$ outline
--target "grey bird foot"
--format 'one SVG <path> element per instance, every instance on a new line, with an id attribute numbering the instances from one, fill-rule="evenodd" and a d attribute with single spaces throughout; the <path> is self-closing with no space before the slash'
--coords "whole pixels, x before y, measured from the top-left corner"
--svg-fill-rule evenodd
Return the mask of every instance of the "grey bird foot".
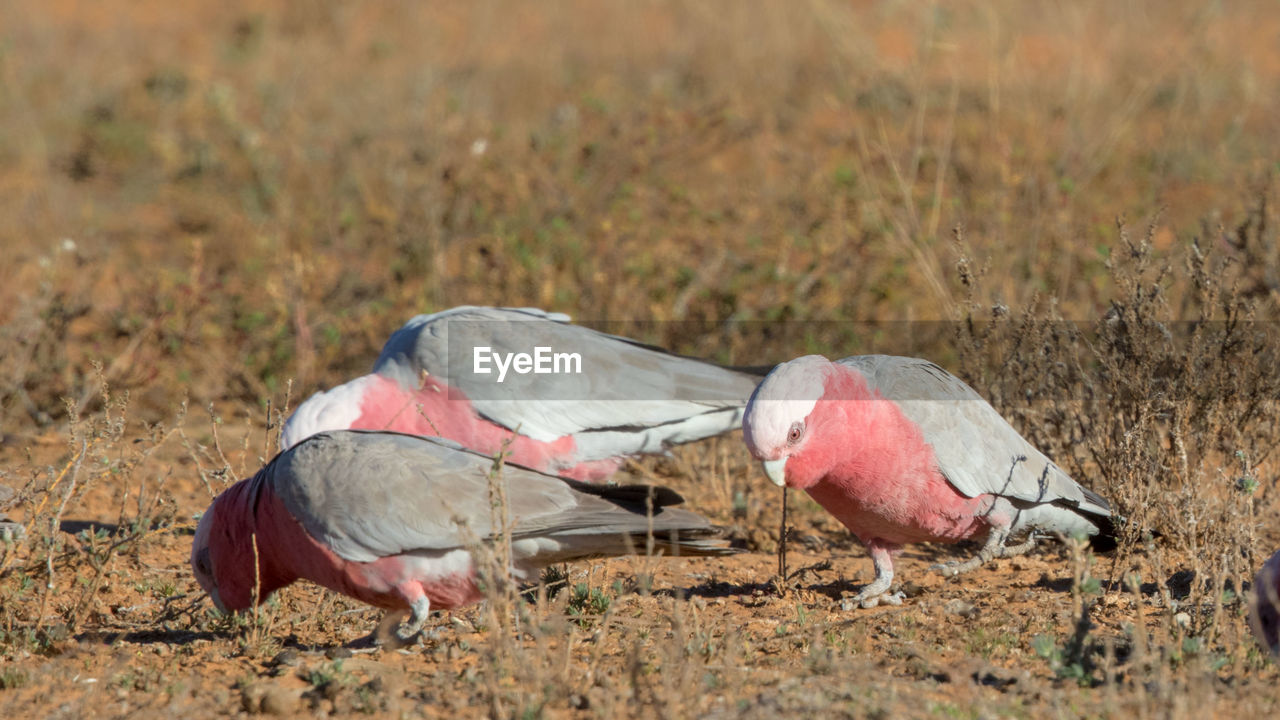
<path id="1" fill-rule="evenodd" d="M 5 512 L 0 512 L 0 542 L 21 542 L 25 536 L 25 529 L 22 524 L 9 519 Z M 6 486 L 0 485 L 0 510 L 7 509 L 6 504 L 14 497 L 15 492 Z"/>
<path id="2" fill-rule="evenodd" d="M 421 638 L 421 632 L 429 617 L 430 604 L 426 596 L 421 596 L 414 602 L 409 613 L 403 610 L 389 611 L 380 622 L 374 634 L 376 644 L 391 650 L 399 649 L 415 643 Z M 401 627 L 401 621 L 408 617 L 407 623 Z"/>
<path id="3" fill-rule="evenodd" d="M 1035 546 L 1036 540 L 1034 536 L 1030 536 L 1023 542 L 1017 545 L 1007 546 L 1002 543 L 1006 535 L 995 536 L 995 543 L 989 540 L 974 557 L 963 561 L 954 561 L 932 565 L 931 569 L 939 572 L 945 577 L 953 577 L 970 571 L 996 558 L 1005 558 L 1018 556 L 1026 553 Z"/>
<path id="4" fill-rule="evenodd" d="M 876 607 L 882 604 L 900 606 L 905 596 L 901 591 L 891 592 L 892 575 L 881 575 L 860 590 L 858 594 L 851 598 L 842 601 L 840 606 L 842 611 L 849 611 L 857 607 L 868 609 Z"/>
<path id="5" fill-rule="evenodd" d="M 25 530 L 24 526 L 18 523 L 6 520 L 4 515 L 0 512 L 0 542 L 20 542 L 25 537 Z"/>
<path id="6" fill-rule="evenodd" d="M 843 600 L 840 604 L 840 610 L 847 612 L 859 607 L 863 609 L 870 609 L 882 605 L 901 606 L 906 595 L 901 591 L 891 593 L 886 591 L 875 595 L 865 595 L 860 593 L 852 598 Z"/>

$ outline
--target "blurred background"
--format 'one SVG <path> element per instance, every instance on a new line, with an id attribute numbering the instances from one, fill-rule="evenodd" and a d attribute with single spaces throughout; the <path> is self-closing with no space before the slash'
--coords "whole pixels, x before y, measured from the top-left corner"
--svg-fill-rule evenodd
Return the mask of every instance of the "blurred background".
<path id="1" fill-rule="evenodd" d="M 875 322 L 957 320 L 976 304 L 1019 308 L 1050 299 L 1067 320 L 1090 322 L 1106 311 L 1117 293 L 1108 263 L 1122 244 L 1117 219 L 1181 269 L 1181 252 L 1197 242 L 1253 293 L 1273 304 L 1277 269 L 1273 186 L 1280 98 L 1280 18 L 1263 3 L 779 2 L 301 3 L 54 2 L 0 4 L 0 232 L 7 278 L 0 288 L 0 428 L 19 435 L 66 417 L 65 396 L 81 411 L 98 403 L 89 362 L 97 360 L 113 388 L 132 390 L 132 409 L 149 422 L 167 416 L 186 392 L 195 401 L 261 402 L 293 379 L 299 393 L 366 371 L 383 339 L 411 315 L 465 303 L 539 306 L 589 321 L 658 322 L 634 332 L 675 349 L 743 364 L 767 364 L 813 350 L 842 356 L 879 348 Z M 783 320 L 837 321 L 777 342 L 760 328 Z M 1179 307 L 1190 287 L 1180 271 L 1161 279 Z M 956 269 L 962 256 L 987 272 L 971 287 Z M 948 361 L 955 353 L 922 339 L 912 349 Z"/>

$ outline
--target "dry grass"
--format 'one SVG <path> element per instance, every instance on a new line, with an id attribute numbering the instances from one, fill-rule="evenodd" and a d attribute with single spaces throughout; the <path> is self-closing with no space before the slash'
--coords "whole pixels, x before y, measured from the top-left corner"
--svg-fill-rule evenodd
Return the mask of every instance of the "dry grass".
<path id="1" fill-rule="evenodd" d="M 1280 20 L 1260 6 L 1190 3 L 672 3 L 220 3 L 55 3 L 0 5 L 0 232 L 9 271 L 0 292 L 0 481 L 19 490 L 26 540 L 0 548 L 0 704 L 28 715 L 273 711 L 302 703 L 333 711 L 452 717 L 476 706 L 495 716 L 1016 716 L 1196 717 L 1276 711 L 1280 677 L 1247 637 L 1238 592 L 1280 537 L 1276 516 L 1277 287 L 1280 282 L 1274 119 L 1280 115 Z M 672 485 L 759 552 L 731 560 L 614 561 L 571 568 L 567 589 L 452 614 L 424 648 L 349 659 L 316 653 L 367 633 L 376 614 L 307 585 L 290 588 L 250 618 L 215 619 L 185 567 L 193 518 L 223 486 L 256 470 L 277 448 L 280 418 L 298 398 L 366 370 L 385 336 L 410 315 L 461 303 L 545 306 L 689 353 L 758 366 L 812 351 L 836 356 L 881 351 L 927 355 L 969 379 L 1035 441 L 1129 517 L 1120 553 L 1100 558 L 1070 547 L 980 571 L 962 585 L 930 577 L 924 569 L 944 548 L 911 549 L 898 564 L 922 591 L 902 608 L 839 614 L 838 597 L 870 578 L 868 561 L 833 519 L 798 497 L 791 592 L 772 594 L 778 501 L 733 436 L 636 464 L 632 473 Z"/>

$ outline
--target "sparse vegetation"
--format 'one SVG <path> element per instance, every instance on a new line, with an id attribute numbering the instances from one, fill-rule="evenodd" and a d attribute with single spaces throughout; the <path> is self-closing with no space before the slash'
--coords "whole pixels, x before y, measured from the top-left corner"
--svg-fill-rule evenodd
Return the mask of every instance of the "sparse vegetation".
<path id="1" fill-rule="evenodd" d="M 54 2 L 0 5 L 0 233 L 8 273 L 0 291 L 0 483 L 17 491 L 0 509 L 25 532 L 0 536 L 0 706 L 12 715 L 293 713 L 455 717 L 479 707 L 495 717 L 1195 717 L 1275 713 L 1280 673 L 1248 637 L 1242 598 L 1260 561 L 1280 544 L 1277 479 L 1280 265 L 1275 118 L 1280 116 L 1280 21 L 1247 6 L 1164 3 L 669 3 L 212 3 L 180 10 L 108 1 L 95 9 Z M 186 567 L 194 518 L 213 496 L 275 455 L 281 422 L 300 397 L 366 371 L 386 335 L 411 315 L 463 303 L 545 307 L 685 353 L 750 366 L 803 355 L 887 352 L 928 356 L 964 377 L 1067 470 L 1110 499 L 1123 519 L 1119 550 L 1104 557 L 1071 540 L 949 582 L 924 571 L 950 549 L 914 547 L 897 561 L 913 582 L 903 607 L 841 613 L 839 601 L 872 575 L 864 552 L 817 505 L 791 494 L 790 578 L 773 584 L 780 499 L 732 435 L 627 467 L 640 481 L 667 483 L 756 552 L 732 559 L 619 560 L 566 566 L 523 597 L 501 580 L 505 544 L 492 545 L 488 604 L 442 615 L 419 646 L 345 658 L 331 651 L 372 631 L 380 612 L 303 583 L 246 616 L 217 618 Z"/>
<path id="2" fill-rule="evenodd" d="M 591 587 L 586 583 L 578 583 L 573 588 L 568 604 L 568 612 L 577 618 L 579 623 L 585 627 L 590 624 L 591 619 L 602 615 L 610 608 L 611 598 L 604 589 L 597 587 Z"/>

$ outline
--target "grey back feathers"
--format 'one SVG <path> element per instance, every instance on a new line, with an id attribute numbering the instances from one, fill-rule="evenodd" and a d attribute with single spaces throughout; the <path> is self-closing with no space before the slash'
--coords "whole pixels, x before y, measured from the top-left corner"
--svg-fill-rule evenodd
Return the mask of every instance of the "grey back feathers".
<path id="1" fill-rule="evenodd" d="M 1053 503 L 1087 515 L 1105 533 L 1110 530 L 1110 507 L 1105 499 L 1083 487 L 1021 436 L 987 401 L 960 379 L 931 362 L 915 358 L 880 355 L 846 357 L 837 362 L 863 373 L 870 387 L 898 405 L 907 418 L 917 425 L 934 451 L 940 471 L 957 490 L 969 498 L 986 493 L 1002 496 L 1018 503 L 1030 505 Z"/>
<path id="2" fill-rule="evenodd" d="M 363 562 L 416 551 L 442 551 L 470 546 L 494 536 L 489 476 L 493 470 L 493 460 L 446 440 L 375 431 L 338 431 L 314 435 L 279 456 L 268 469 L 267 482 L 308 533 L 346 560 Z M 627 540 L 652 532 L 659 547 L 682 555 L 732 553 L 723 542 L 713 540 L 720 532 L 696 513 L 669 507 L 684 501 L 675 491 L 644 486 L 592 486 L 507 464 L 497 480 L 504 484 L 512 539 L 548 538 L 579 549 L 575 556 L 626 553 Z M 601 540 L 596 547 L 588 541 L 593 535 Z M 679 536 L 669 543 L 672 531 Z"/>
<path id="3" fill-rule="evenodd" d="M 567 316 L 528 308 L 457 307 L 437 314 L 416 316 L 389 338 L 373 370 L 409 388 L 418 386 L 423 370 L 466 394 L 480 415 L 499 425 L 546 443 L 568 434 L 576 437 L 579 460 L 594 460 L 625 454 L 662 452 L 668 446 L 725 432 L 740 426 L 743 407 L 759 379 L 752 374 L 677 355 L 628 339 L 569 324 Z M 580 372 L 508 374 L 500 384 L 495 363 L 488 363 L 489 374 L 474 372 L 476 347 L 489 347 L 489 356 L 533 352 L 536 347 L 549 348 L 548 353 L 566 355 L 561 369 L 571 368 Z"/>

